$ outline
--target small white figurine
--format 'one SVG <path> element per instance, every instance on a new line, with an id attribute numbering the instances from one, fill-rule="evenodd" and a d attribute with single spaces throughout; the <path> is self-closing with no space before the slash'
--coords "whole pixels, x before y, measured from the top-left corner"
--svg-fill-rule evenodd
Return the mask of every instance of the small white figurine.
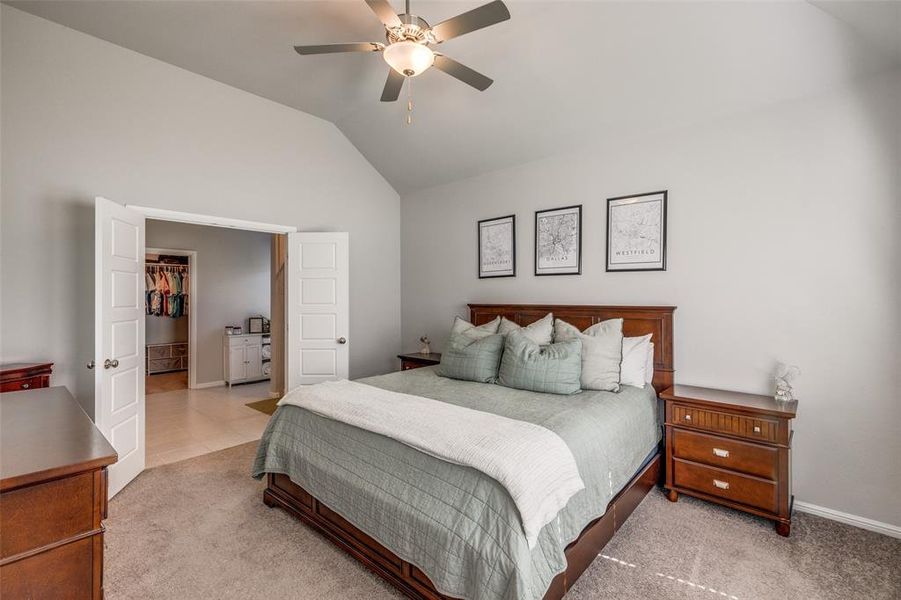
<path id="1" fill-rule="evenodd" d="M 430 345 L 430 341 L 427 335 L 423 335 L 419 340 L 422 344 L 420 351 L 421 354 L 431 354 Z"/>
<path id="2" fill-rule="evenodd" d="M 797 378 L 801 372 L 798 366 L 785 364 L 780 362 L 777 365 L 774 379 L 775 383 L 775 399 L 779 401 L 787 402 L 795 399 L 793 393 L 791 382 Z"/>

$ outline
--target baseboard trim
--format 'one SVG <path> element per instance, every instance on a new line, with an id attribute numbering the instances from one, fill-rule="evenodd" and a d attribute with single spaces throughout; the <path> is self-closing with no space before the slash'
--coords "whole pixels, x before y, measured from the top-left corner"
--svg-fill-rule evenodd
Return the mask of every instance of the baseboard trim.
<path id="1" fill-rule="evenodd" d="M 216 387 L 224 386 L 226 381 L 220 380 L 218 381 L 207 382 L 201 383 L 197 383 L 193 389 L 202 389 Z"/>
<path id="2" fill-rule="evenodd" d="M 795 501 L 793 505 L 796 510 L 825 518 L 892 537 L 901 539 L 901 527 L 878 521 L 804 502 Z"/>

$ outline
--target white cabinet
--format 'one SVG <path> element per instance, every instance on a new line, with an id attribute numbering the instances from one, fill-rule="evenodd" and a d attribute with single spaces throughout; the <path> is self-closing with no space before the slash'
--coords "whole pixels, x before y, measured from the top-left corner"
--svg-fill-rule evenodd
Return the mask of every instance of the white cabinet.
<path id="1" fill-rule="evenodd" d="M 242 335 L 225 335 L 223 339 L 223 357 L 225 381 L 229 385 L 245 382 L 263 380 L 269 377 L 263 373 L 263 360 L 262 356 L 263 334 L 244 334 Z"/>

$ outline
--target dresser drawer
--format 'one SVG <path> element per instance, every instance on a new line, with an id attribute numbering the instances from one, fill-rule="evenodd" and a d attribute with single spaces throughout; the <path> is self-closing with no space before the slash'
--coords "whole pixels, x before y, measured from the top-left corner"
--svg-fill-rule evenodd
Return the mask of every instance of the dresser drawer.
<path id="1" fill-rule="evenodd" d="M 677 404 L 672 404 L 672 418 L 673 424 L 705 430 L 725 433 L 736 436 L 768 442 L 776 443 L 778 432 L 778 420 L 759 417 L 751 417 L 735 414 L 698 408 Z"/>
<path id="2" fill-rule="evenodd" d="M 0 567 L 0 597 L 7 599 L 84 599 L 100 597 L 99 581 L 95 588 L 94 577 L 95 559 L 99 564 L 103 560 L 95 555 L 93 537 L 87 537 Z"/>
<path id="3" fill-rule="evenodd" d="M 40 388 L 45 386 L 43 386 L 41 377 L 30 378 L 8 381 L 0 383 L 0 393 Z"/>
<path id="4" fill-rule="evenodd" d="M 0 558 L 5 558 L 93 530 L 94 502 L 94 474 L 90 472 L 2 493 L 0 497 L 0 529 L 4 533 L 0 538 Z"/>
<path id="5" fill-rule="evenodd" d="M 750 443 L 672 427 L 673 456 L 703 464 L 720 467 L 773 480 L 777 480 L 778 468 L 778 450 L 773 447 Z"/>
<path id="6" fill-rule="evenodd" d="M 776 482 L 683 460 L 678 458 L 673 458 L 674 485 L 732 501 L 773 513 L 777 513 L 777 486 Z"/>

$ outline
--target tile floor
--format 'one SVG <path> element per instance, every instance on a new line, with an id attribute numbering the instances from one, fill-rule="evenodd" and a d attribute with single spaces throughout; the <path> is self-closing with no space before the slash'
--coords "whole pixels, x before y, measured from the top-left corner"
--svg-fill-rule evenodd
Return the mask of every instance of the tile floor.
<path id="1" fill-rule="evenodd" d="M 188 371 L 180 371 L 178 372 L 164 373 L 145 376 L 145 395 L 188 388 Z"/>
<path id="2" fill-rule="evenodd" d="M 146 396 L 146 427 L 147 459 L 146 464 L 148 468 L 182 460 L 259 439 L 269 419 L 267 415 L 244 405 L 249 402 L 269 398 L 269 381 L 259 383 L 194 390 L 184 389 L 157 393 Z"/>

